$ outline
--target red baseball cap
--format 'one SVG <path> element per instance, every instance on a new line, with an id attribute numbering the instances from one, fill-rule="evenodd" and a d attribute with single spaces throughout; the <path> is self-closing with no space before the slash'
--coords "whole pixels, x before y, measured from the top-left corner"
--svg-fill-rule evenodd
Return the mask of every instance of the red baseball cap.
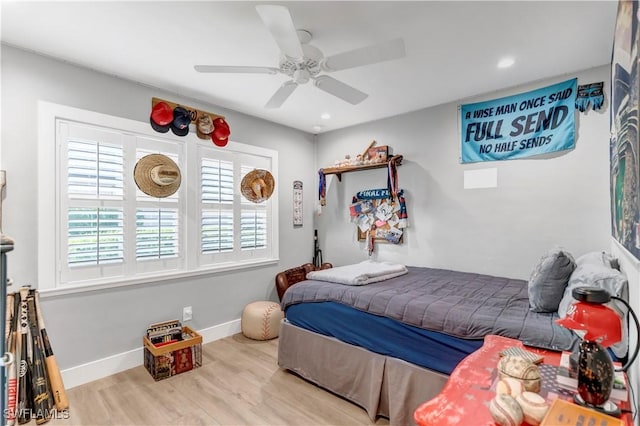
<path id="1" fill-rule="evenodd" d="M 153 129 L 159 132 L 164 133 L 168 131 L 173 120 L 173 110 L 167 103 L 163 102 L 158 102 L 153 106 L 152 111 L 150 117 L 150 123 Z"/>
<path id="2" fill-rule="evenodd" d="M 230 129 L 227 123 L 223 118 L 219 117 L 213 120 L 214 128 L 213 133 L 212 131 L 211 136 L 213 143 L 217 146 L 222 147 L 226 146 L 228 142 L 228 138 L 230 134 Z"/>

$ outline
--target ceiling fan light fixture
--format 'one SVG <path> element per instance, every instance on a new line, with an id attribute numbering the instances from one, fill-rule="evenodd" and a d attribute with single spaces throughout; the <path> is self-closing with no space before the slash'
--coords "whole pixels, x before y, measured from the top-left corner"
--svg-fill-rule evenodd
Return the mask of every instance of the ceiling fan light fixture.
<path id="1" fill-rule="evenodd" d="M 297 69 L 293 74 L 293 79 L 296 83 L 300 84 L 304 84 L 308 82 L 311 76 L 308 70 L 304 69 Z"/>

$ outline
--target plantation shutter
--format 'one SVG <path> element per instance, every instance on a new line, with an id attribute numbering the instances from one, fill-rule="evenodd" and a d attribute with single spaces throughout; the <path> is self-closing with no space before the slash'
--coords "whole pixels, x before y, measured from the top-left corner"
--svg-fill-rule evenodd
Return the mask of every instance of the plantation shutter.
<path id="1" fill-rule="evenodd" d="M 157 198 L 147 195 L 136 187 L 135 234 L 135 248 L 136 260 L 145 260 L 175 258 L 180 255 L 180 221 L 178 205 L 180 190 L 167 197 Z M 136 152 L 136 162 L 148 155 L 158 152 L 139 148 Z M 163 152 L 161 153 L 172 159 L 177 164 L 179 164 L 178 154 Z"/>
<path id="2" fill-rule="evenodd" d="M 67 181 L 66 190 L 68 198 L 67 223 L 67 262 L 69 266 L 94 265 L 109 262 L 122 262 L 124 258 L 124 236 L 123 209 L 104 207 L 100 200 L 123 200 L 124 159 L 122 147 L 96 141 L 70 138 L 67 145 Z"/>
<path id="3" fill-rule="evenodd" d="M 178 209 L 152 208 L 138 208 L 136 211 L 136 259 L 157 259 L 177 256 L 179 252 Z"/>
<path id="4" fill-rule="evenodd" d="M 233 210 L 234 194 L 234 173 L 233 162 L 207 158 L 201 158 L 201 201 L 202 205 L 201 216 L 201 253 L 216 253 L 229 252 L 234 249 L 234 214 Z"/>
<path id="5" fill-rule="evenodd" d="M 267 245 L 267 213 L 266 208 L 267 200 L 260 203 L 253 203 L 242 196 L 241 223 L 240 237 L 242 250 L 247 250 L 264 249 Z M 248 173 L 255 169 L 255 167 L 242 165 L 241 172 L 243 178 Z"/>

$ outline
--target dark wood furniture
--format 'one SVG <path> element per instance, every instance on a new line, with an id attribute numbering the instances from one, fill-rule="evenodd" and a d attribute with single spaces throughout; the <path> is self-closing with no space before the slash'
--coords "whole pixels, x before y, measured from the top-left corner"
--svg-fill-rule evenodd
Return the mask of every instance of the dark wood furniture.
<path id="1" fill-rule="evenodd" d="M 320 268 L 316 268 L 312 263 L 307 263 L 303 265 L 286 270 L 277 274 L 275 280 L 275 284 L 279 300 L 281 300 L 286 290 L 293 285 L 306 279 L 306 273 L 319 269 L 317 270 L 327 269 L 332 267 L 332 263 L 322 263 Z"/>

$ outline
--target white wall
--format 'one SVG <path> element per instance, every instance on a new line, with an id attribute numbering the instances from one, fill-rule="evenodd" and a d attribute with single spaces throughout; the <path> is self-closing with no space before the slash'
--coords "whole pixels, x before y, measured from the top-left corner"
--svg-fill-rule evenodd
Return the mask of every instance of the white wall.
<path id="1" fill-rule="evenodd" d="M 41 100 L 132 119 L 147 123 L 153 96 L 185 104 L 200 109 L 225 115 L 231 127 L 231 140 L 261 146 L 279 151 L 279 180 L 276 187 L 279 195 L 280 262 L 272 266 L 144 285 L 47 298 L 43 299 L 43 309 L 54 350 L 62 368 L 68 368 L 141 347 L 141 337 L 149 323 L 174 318 L 181 318 L 182 306 L 193 306 L 194 318 L 190 325 L 196 329 L 203 329 L 238 319 L 246 302 L 264 299 L 277 300 L 274 285 L 275 274 L 284 269 L 311 261 L 313 254 L 313 205 L 315 182 L 314 140 L 312 135 L 222 108 L 40 56 L 2 45 L 2 155 L 0 168 L 7 170 L 6 196 L 3 201 L 3 231 L 15 239 L 15 248 L 8 256 L 8 271 L 17 286 L 42 282 L 48 277 L 37 277 L 37 171 L 37 101 Z M 304 227 L 294 229 L 292 225 L 292 182 L 298 179 L 304 182 Z"/>
<path id="2" fill-rule="evenodd" d="M 561 245 L 577 256 L 589 251 L 609 248 L 610 229 L 609 184 L 609 109 L 578 115 L 576 149 L 540 158 L 468 164 L 459 164 L 459 129 L 457 103 L 451 103 L 320 135 L 318 143 L 318 161 L 321 166 L 333 166 L 334 160 L 359 153 L 374 139 L 381 145 L 389 145 L 405 158 L 398 170 L 400 188 L 405 188 L 410 227 L 406 231 L 401 245 L 378 244 L 374 256 L 381 260 L 397 261 L 410 265 L 435 267 L 528 279 L 535 262 L 554 245 Z M 356 228 L 349 220 L 348 208 L 352 196 L 359 190 L 386 187 L 386 169 L 343 174 L 341 184 L 335 176 L 327 176 L 327 203 L 317 220 L 321 234 L 321 243 L 325 260 L 340 265 L 367 259 L 365 244 L 357 241 Z M 609 80 L 609 67 L 600 67 L 568 76 L 563 76 L 467 100 L 460 103 L 481 101 L 523 92 L 575 77 L 580 84 Z M 498 188 L 465 190 L 463 186 L 463 171 L 497 167 Z"/>

